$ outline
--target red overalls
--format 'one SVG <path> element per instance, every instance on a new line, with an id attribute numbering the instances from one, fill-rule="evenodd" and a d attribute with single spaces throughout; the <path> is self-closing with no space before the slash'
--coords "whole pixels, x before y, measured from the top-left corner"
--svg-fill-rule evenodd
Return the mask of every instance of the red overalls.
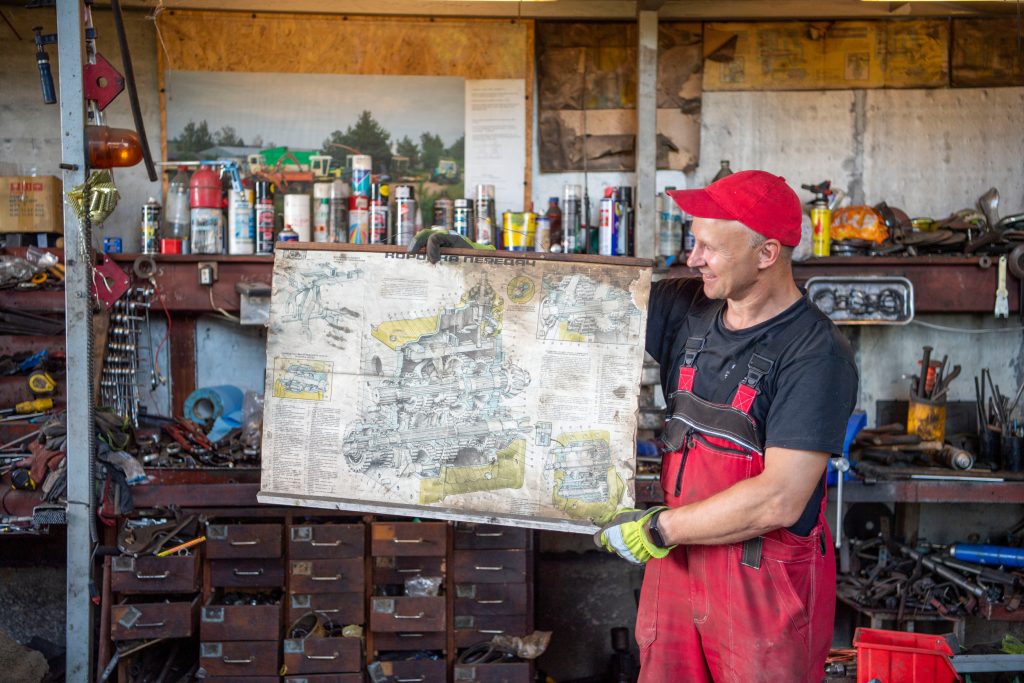
<path id="1" fill-rule="evenodd" d="M 679 546 L 663 559 L 651 559 L 646 566 L 636 625 L 636 637 L 641 657 L 640 683 L 699 683 L 707 681 L 745 683 L 822 682 L 824 662 L 831 645 L 835 605 L 835 564 L 831 536 L 824 520 L 825 501 L 823 496 L 817 526 L 804 538 L 782 528 L 742 543 Z M 761 382 L 786 344 L 774 340 L 758 347 L 730 405 L 713 404 L 693 394 L 694 364 L 719 308 L 705 318 L 704 336 L 687 337 L 676 392 L 671 395 L 670 412 L 662 439 L 669 451 L 663 457 L 661 482 L 667 504 L 672 507 L 703 500 L 745 479 L 756 476 L 764 470 L 764 448 L 749 412 Z M 812 315 L 794 321 L 785 337 L 791 341 L 810 330 Z"/>

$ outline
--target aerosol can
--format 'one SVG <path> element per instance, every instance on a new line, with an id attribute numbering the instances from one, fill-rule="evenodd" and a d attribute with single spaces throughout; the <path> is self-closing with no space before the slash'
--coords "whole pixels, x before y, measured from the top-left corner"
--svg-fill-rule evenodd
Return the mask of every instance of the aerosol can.
<path id="1" fill-rule="evenodd" d="M 817 257 L 830 256 L 830 241 L 831 213 L 829 198 L 833 193 L 830 180 L 826 180 L 816 185 L 804 184 L 800 187 L 814 193 L 814 198 L 811 203 L 810 217 L 813 228 L 812 249 L 813 255 Z"/>

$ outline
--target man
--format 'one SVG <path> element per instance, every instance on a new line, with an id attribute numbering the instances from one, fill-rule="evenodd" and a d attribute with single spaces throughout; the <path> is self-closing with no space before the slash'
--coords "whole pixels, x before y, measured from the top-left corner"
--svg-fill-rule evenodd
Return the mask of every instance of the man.
<path id="1" fill-rule="evenodd" d="M 822 682 L 824 661 L 831 644 L 835 603 L 835 568 L 832 541 L 824 519 L 824 476 L 830 455 L 841 452 L 846 423 L 855 403 L 858 380 L 851 349 L 834 325 L 800 292 L 792 277 L 791 254 L 801 235 L 801 201 L 781 178 L 762 171 L 743 171 L 700 189 L 668 193 L 692 217 L 695 246 L 687 261 L 701 279 L 671 279 L 655 282 L 650 299 L 646 349 L 659 363 L 669 409 L 662 440 L 665 445 L 661 478 L 667 508 L 620 513 L 595 536 L 600 545 L 646 567 L 636 626 L 643 682 Z"/>

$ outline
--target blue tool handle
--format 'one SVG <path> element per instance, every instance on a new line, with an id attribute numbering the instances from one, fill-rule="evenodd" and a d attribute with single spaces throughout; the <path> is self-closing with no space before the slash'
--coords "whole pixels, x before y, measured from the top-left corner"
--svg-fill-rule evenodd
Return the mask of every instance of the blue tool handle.
<path id="1" fill-rule="evenodd" d="M 957 544 L 950 547 L 950 553 L 954 558 L 965 561 L 985 565 L 995 566 L 1024 567 L 1024 548 L 1020 548 L 988 545 L 971 545 Z"/>
<path id="2" fill-rule="evenodd" d="M 52 104 L 56 102 L 56 97 L 54 84 L 48 56 L 45 53 L 37 54 L 37 63 L 39 72 L 44 104 Z"/>

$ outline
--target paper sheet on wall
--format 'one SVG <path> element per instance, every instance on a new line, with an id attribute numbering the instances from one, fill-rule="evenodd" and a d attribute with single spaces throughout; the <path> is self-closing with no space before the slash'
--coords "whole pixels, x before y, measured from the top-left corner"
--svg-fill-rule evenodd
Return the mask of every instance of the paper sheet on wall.
<path id="1" fill-rule="evenodd" d="M 503 211 L 522 211 L 526 156 L 525 81 L 521 79 L 490 79 L 486 80 L 467 80 L 465 95 L 465 159 L 466 169 L 465 180 L 466 196 L 471 197 L 477 183 L 494 185 L 496 214 L 500 226 Z"/>

